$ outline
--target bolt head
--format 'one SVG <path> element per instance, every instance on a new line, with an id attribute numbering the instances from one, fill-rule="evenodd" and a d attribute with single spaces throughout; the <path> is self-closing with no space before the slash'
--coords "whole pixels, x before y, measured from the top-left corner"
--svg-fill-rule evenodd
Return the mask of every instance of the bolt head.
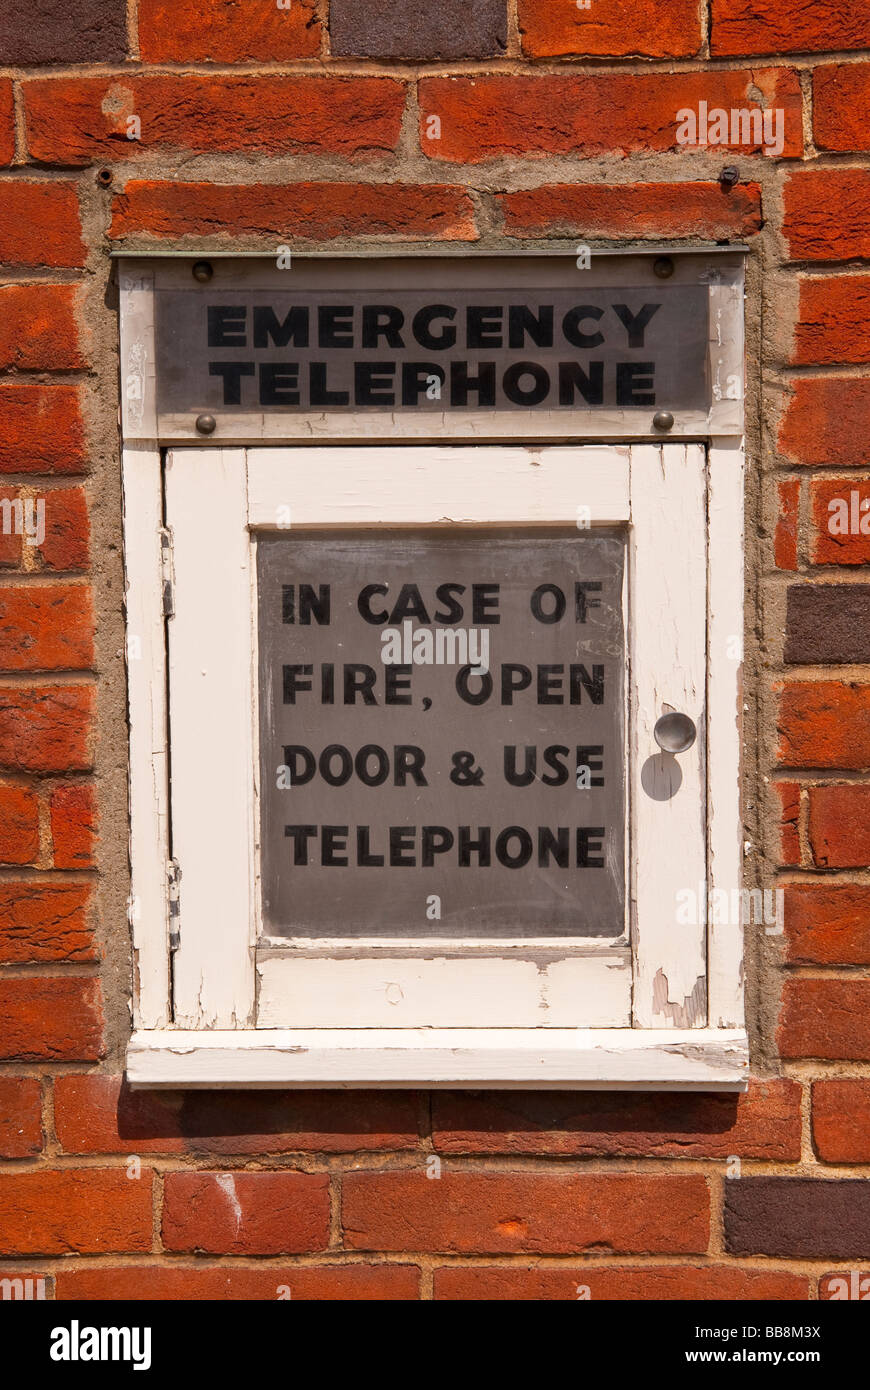
<path id="1" fill-rule="evenodd" d="M 673 711 L 658 717 L 653 730 L 655 741 L 663 751 L 675 754 L 685 752 L 694 744 L 697 734 L 697 729 L 693 720 L 684 713 Z"/>
<path id="2" fill-rule="evenodd" d="M 653 267 L 654 274 L 659 278 L 665 279 L 669 278 L 673 275 L 675 267 L 672 257 L 660 257 L 655 260 Z"/>
<path id="3" fill-rule="evenodd" d="M 192 272 L 193 276 L 198 282 L 205 283 L 212 279 L 214 272 L 211 263 L 207 261 L 198 261 L 193 265 Z"/>
<path id="4" fill-rule="evenodd" d="M 204 414 L 197 417 L 195 423 L 196 430 L 201 434 L 208 435 L 214 433 L 216 426 L 216 421 L 214 417 L 208 414 Z"/>
<path id="5" fill-rule="evenodd" d="M 668 431 L 672 429 L 674 425 L 674 417 L 672 413 L 665 411 L 658 411 L 653 418 L 653 425 L 655 429 L 663 431 Z"/>

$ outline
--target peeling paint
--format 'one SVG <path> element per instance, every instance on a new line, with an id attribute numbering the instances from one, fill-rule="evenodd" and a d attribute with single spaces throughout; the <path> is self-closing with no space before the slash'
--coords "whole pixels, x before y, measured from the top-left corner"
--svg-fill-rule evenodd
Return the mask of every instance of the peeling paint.
<path id="1" fill-rule="evenodd" d="M 660 1016 L 676 1027 L 687 1028 L 704 1025 L 706 1018 L 706 979 L 703 975 L 698 977 L 690 994 L 684 996 L 682 1003 L 671 1001 L 669 997 L 670 989 L 667 977 L 661 968 L 657 971 L 653 984 L 653 1007 L 655 1015 Z"/>

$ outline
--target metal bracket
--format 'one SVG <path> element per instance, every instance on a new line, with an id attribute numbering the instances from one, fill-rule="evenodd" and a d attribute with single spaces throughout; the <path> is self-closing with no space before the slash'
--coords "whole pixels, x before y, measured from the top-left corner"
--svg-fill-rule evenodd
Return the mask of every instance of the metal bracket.
<path id="1" fill-rule="evenodd" d="M 169 915 L 169 951 L 176 951 L 180 945 L 180 891 L 181 869 L 177 860 L 173 858 L 167 864 L 168 897 Z"/>
<path id="2" fill-rule="evenodd" d="M 174 579 L 173 546 L 172 532 L 169 528 L 161 527 L 159 532 L 161 551 L 163 617 L 168 618 L 173 617 L 175 612 L 174 603 Z"/>

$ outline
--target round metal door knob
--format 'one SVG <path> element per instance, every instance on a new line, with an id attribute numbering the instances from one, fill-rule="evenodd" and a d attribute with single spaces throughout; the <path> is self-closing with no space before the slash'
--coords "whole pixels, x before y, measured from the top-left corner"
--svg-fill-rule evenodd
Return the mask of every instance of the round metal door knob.
<path id="1" fill-rule="evenodd" d="M 693 720 L 687 715 L 677 712 L 671 712 L 657 718 L 654 728 L 654 737 L 661 750 L 674 754 L 682 753 L 690 749 L 696 740 L 697 729 Z"/>

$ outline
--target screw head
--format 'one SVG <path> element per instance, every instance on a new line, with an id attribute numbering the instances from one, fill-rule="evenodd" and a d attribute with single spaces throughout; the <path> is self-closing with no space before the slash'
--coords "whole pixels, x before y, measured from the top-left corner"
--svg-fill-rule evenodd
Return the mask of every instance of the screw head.
<path id="1" fill-rule="evenodd" d="M 675 268 L 673 259 L 670 257 L 660 257 L 655 260 L 653 267 L 654 274 L 659 278 L 666 279 L 672 276 Z"/>
<path id="2" fill-rule="evenodd" d="M 725 166 L 721 171 L 719 177 L 719 182 L 726 188 L 732 188 L 739 182 L 740 176 L 739 171 L 736 166 Z"/>
<path id="3" fill-rule="evenodd" d="M 674 417 L 672 413 L 665 411 L 658 411 L 653 418 L 653 425 L 657 430 L 668 431 L 672 429 L 674 425 Z"/>
<path id="4" fill-rule="evenodd" d="M 216 426 L 216 421 L 213 416 L 206 414 L 202 414 L 196 418 L 195 425 L 197 431 L 202 434 L 207 435 L 214 433 Z"/>
<path id="5" fill-rule="evenodd" d="M 202 283 L 206 283 L 212 279 L 214 273 L 212 265 L 207 261 L 197 261 L 192 268 L 193 277 L 198 281 Z"/>
<path id="6" fill-rule="evenodd" d="M 697 728 L 693 720 L 684 713 L 673 711 L 658 717 L 653 730 L 655 741 L 662 750 L 675 754 L 685 752 L 694 744 L 697 734 Z"/>

